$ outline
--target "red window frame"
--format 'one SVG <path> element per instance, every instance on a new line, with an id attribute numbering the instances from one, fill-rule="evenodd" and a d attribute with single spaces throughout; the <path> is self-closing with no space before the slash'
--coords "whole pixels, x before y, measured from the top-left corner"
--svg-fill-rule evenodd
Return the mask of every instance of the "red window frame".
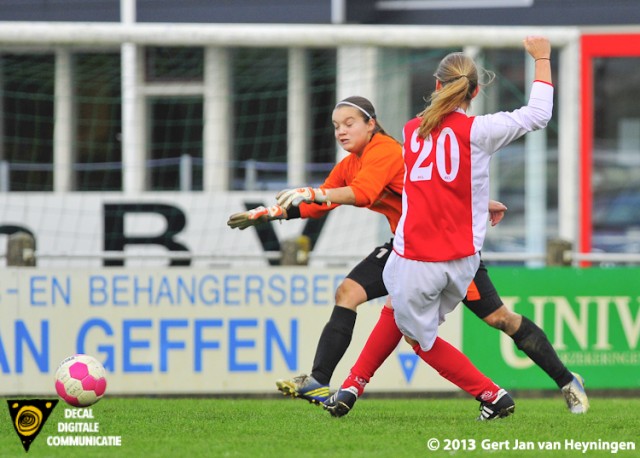
<path id="1" fill-rule="evenodd" d="M 594 116 L 593 112 L 594 102 L 593 59 L 605 57 L 640 57 L 640 34 L 589 34 L 581 36 L 581 134 L 580 143 L 580 189 L 581 201 L 579 247 L 579 253 L 590 253 L 592 248 L 592 208 L 593 204 L 592 183 Z"/>

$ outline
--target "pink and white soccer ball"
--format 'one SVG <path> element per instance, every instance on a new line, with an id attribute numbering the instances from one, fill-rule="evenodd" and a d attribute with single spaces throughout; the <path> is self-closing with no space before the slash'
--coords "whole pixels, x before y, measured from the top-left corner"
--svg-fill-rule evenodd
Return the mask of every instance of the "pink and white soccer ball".
<path id="1" fill-rule="evenodd" d="M 87 407 L 92 405 L 99 401 L 103 396 L 106 390 L 106 372 L 102 364 L 95 358 L 89 355 L 83 354 L 76 354 L 63 360 L 57 370 L 55 377 L 55 385 L 56 391 L 60 398 L 69 404 L 75 407 Z"/>

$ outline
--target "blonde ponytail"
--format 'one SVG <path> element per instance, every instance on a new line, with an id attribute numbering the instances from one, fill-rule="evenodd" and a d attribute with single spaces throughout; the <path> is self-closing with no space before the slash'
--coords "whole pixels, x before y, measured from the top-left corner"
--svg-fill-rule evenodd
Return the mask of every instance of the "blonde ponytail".
<path id="1" fill-rule="evenodd" d="M 441 83 L 441 87 L 431 94 L 427 108 L 417 115 L 422 118 L 419 130 L 420 137 L 425 138 L 434 130 L 438 129 L 445 116 L 471 101 L 479 84 L 478 69 L 474 61 L 462 53 L 452 53 L 442 59 L 434 76 Z M 493 73 L 483 70 L 481 71 L 490 78 L 485 85 L 490 83 L 495 78 Z"/>

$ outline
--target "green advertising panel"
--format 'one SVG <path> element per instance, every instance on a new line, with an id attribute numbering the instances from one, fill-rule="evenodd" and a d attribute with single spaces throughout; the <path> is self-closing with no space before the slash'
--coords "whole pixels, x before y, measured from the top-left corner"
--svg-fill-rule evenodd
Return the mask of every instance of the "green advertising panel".
<path id="1" fill-rule="evenodd" d="M 502 267 L 492 267 L 490 275 L 505 305 L 516 312 L 528 317 L 543 329 L 561 359 L 569 369 L 582 374 L 588 388 L 640 388 L 640 273 L 639 268 L 544 268 L 538 269 Z M 464 306 L 462 349 L 479 368 L 501 385 L 513 389 L 556 389 L 555 383 L 519 349 L 507 335 L 488 326 Z"/>

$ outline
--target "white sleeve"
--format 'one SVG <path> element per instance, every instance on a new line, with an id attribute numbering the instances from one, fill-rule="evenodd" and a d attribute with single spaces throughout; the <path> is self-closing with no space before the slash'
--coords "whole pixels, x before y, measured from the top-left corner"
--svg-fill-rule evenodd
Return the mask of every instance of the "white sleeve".
<path id="1" fill-rule="evenodd" d="M 511 112 L 500 112 L 488 115 L 476 116 L 471 131 L 471 142 L 485 152 L 492 154 L 527 133 L 544 128 L 552 117 L 554 87 L 552 85 L 539 81 L 535 81 L 532 86 L 528 104 Z"/>

